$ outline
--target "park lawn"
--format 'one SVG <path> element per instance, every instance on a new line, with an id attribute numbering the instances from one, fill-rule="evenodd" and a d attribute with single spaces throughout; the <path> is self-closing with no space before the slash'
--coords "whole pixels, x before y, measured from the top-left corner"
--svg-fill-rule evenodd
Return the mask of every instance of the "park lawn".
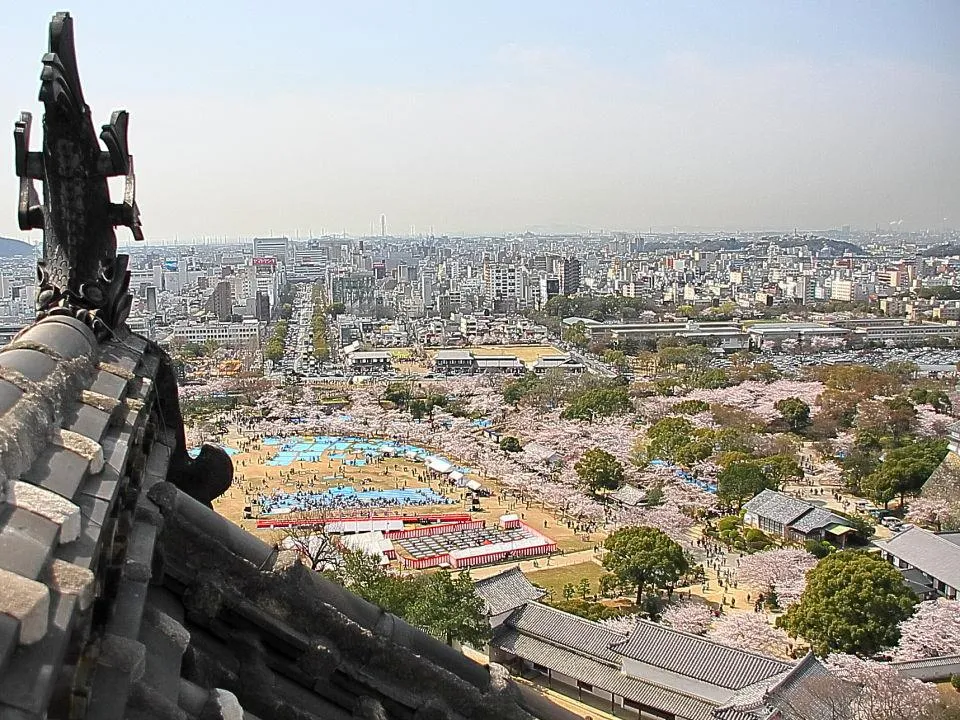
<path id="1" fill-rule="evenodd" d="M 578 586 L 581 579 L 586 578 L 590 581 L 592 594 L 598 592 L 600 576 L 606 572 L 599 564 L 590 561 L 571 565 L 552 568 L 547 568 L 526 573 L 527 578 L 536 585 L 550 591 L 554 599 L 562 599 L 562 588 L 569 583 Z M 541 567 L 545 565 L 546 560 L 541 560 Z"/>

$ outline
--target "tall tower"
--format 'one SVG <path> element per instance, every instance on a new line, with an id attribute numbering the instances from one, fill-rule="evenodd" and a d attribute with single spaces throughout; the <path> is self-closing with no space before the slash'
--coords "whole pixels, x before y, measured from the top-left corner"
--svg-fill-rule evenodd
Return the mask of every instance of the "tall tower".
<path id="1" fill-rule="evenodd" d="M 385 214 L 381 214 L 380 219 L 380 236 L 385 238 L 386 234 L 386 225 Z"/>

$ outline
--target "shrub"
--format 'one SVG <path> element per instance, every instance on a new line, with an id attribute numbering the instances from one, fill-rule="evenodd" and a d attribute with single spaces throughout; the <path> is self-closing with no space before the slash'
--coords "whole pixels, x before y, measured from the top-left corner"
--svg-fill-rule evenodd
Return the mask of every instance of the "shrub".
<path id="1" fill-rule="evenodd" d="M 671 412 L 688 415 L 694 415 L 710 410 L 710 404 L 701 400 L 685 400 L 672 405 Z"/>
<path id="2" fill-rule="evenodd" d="M 952 674 L 950 680 L 950 682 L 953 688 L 959 692 L 960 692 L 960 674 Z"/>
<path id="3" fill-rule="evenodd" d="M 805 549 L 817 558 L 821 559 L 834 552 L 837 549 L 827 541 L 808 540 L 804 544 Z"/>

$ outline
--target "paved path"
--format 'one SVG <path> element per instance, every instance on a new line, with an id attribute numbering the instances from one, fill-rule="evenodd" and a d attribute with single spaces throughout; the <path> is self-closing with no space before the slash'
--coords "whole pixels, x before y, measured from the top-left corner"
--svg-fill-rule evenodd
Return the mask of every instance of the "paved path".
<path id="1" fill-rule="evenodd" d="M 471 578 L 477 580 L 493 576 L 518 564 L 523 573 L 529 573 L 587 562 L 598 562 L 592 549 L 580 551 L 551 556 L 549 566 L 546 557 L 537 558 L 511 563 L 504 563 L 497 565 L 475 568 L 468 571 Z M 538 563 L 536 568 L 534 562 Z"/>

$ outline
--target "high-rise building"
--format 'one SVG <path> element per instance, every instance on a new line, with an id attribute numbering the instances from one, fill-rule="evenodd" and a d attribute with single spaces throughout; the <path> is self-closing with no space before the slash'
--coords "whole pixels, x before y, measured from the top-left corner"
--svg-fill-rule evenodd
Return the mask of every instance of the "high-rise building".
<path id="1" fill-rule="evenodd" d="M 281 262 L 285 265 L 289 265 L 289 239 L 285 237 L 273 237 L 269 238 L 254 238 L 254 256 L 258 258 L 272 257 Z"/>
<path id="2" fill-rule="evenodd" d="M 520 294 L 520 273 L 518 268 L 515 264 L 486 262 L 483 266 L 482 275 L 482 285 L 485 298 L 489 302 L 495 302 L 499 300 L 510 298 L 517 298 Z"/>
<path id="3" fill-rule="evenodd" d="M 150 314 L 156 314 L 158 309 L 157 294 L 157 288 L 154 286 L 146 286 L 145 292 L 147 311 Z"/>
<path id="4" fill-rule="evenodd" d="M 581 277 L 581 266 L 580 261 L 576 258 L 563 258 L 560 264 L 560 294 L 569 295 L 576 293 L 579 288 Z"/>
<path id="5" fill-rule="evenodd" d="M 222 280 L 217 284 L 205 305 L 205 309 L 215 315 L 218 320 L 225 321 L 231 319 L 233 306 L 232 299 L 232 290 L 231 283 L 227 280 Z"/>

